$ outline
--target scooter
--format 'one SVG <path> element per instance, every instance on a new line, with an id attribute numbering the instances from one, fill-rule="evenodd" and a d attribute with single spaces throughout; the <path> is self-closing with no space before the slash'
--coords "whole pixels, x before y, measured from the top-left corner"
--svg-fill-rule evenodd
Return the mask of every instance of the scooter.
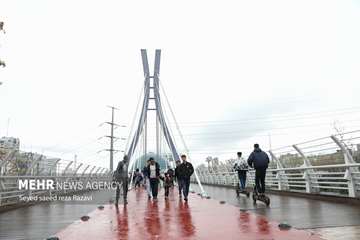
<path id="1" fill-rule="evenodd" d="M 260 195 L 257 190 L 256 186 L 254 186 L 253 196 L 252 194 L 254 204 L 256 204 L 257 201 L 260 201 L 266 204 L 266 206 L 269 206 L 270 204 L 270 198 L 264 195 Z"/>
<path id="2" fill-rule="evenodd" d="M 241 190 L 240 187 L 239 182 L 236 187 L 236 193 L 237 197 L 240 197 L 240 194 L 245 194 L 248 198 L 250 196 L 250 192 L 249 192 L 245 190 Z"/>

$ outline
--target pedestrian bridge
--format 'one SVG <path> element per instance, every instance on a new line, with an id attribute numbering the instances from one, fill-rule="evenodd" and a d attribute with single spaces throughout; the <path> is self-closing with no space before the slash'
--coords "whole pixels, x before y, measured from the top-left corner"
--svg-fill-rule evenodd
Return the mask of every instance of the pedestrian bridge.
<path id="1" fill-rule="evenodd" d="M 190 196 L 188 205 L 179 199 L 176 188 L 171 191 L 169 200 L 164 200 L 163 196 L 164 192 L 160 191 L 158 202 L 149 201 L 144 190 L 131 190 L 129 194 L 129 204 L 125 206 L 121 204 L 116 208 L 112 203 L 114 196 L 114 191 L 96 191 L 82 194 L 86 196 L 91 195 L 94 200 L 81 203 L 77 201 L 65 202 L 47 202 L 26 206 L 0 213 L 0 239 L 46 239 L 52 236 L 61 239 L 220 239 L 287 239 L 359 239 L 360 229 L 360 204 L 353 199 L 326 196 L 318 199 L 282 193 L 270 193 L 271 206 L 267 207 L 261 203 L 254 205 L 252 199 L 245 196 L 236 197 L 235 190 L 227 187 L 212 186 L 204 185 L 204 189 L 211 195 L 211 199 L 204 198 L 197 194 L 201 190 L 194 183 L 191 188 L 195 191 Z M 293 227 L 288 230 L 282 230 L 278 227 L 279 223 L 287 223 Z M 81 220 L 82 216 L 89 216 L 88 221 Z"/>
<path id="2" fill-rule="evenodd" d="M 62 189 L 36 190 L 18 190 L 18 179 L 52 179 L 60 183 L 76 181 L 93 183 L 110 180 L 111 176 L 109 169 L 78 163 L 75 168 L 73 161 L 55 160 L 57 166 L 39 167 L 40 158 L 29 159 L 29 167 L 23 175 L 11 173 L 11 169 L 15 155 L 11 153 L 2 160 L 2 169 L 0 177 L 0 239 L 44 239 L 54 236 L 63 239 L 216 239 L 220 236 L 225 239 L 261 239 L 359 239 L 360 233 L 359 163 L 356 162 L 356 151 L 351 152 L 337 136 L 330 136 L 269 151 L 273 161 L 267 172 L 267 193 L 272 200 L 269 207 L 259 202 L 254 204 L 251 197 L 244 195 L 236 196 L 237 175 L 232 168 L 232 162 L 219 163 L 208 161 L 208 165 L 199 165 L 195 171 L 202 185 L 198 184 L 194 173 L 192 188 L 193 192 L 187 205 L 179 199 L 176 188 L 172 190 L 168 202 L 163 199 L 164 192 L 160 191 L 158 202 L 148 201 L 145 191 L 131 189 L 129 195 L 129 203 L 126 207 L 120 204 L 117 209 L 113 204 L 115 190 L 95 190 L 91 191 Z M 31 197 L 71 196 L 68 200 L 24 202 L 20 200 L 25 196 Z M 251 192 L 253 186 L 254 173 L 251 169 L 248 174 L 248 187 Z M 315 165 L 320 159 L 331 159 L 333 164 Z M 282 222 L 292 227 L 286 230 L 278 228 Z M 351 132 L 352 137 L 359 132 Z M 81 218 L 88 215 L 89 219 Z"/>
<path id="3" fill-rule="evenodd" d="M 0 240 L 19 239 L 33 240 L 46 239 L 72 240 L 77 239 L 212 239 L 280 239 L 284 240 L 301 239 L 360 239 L 360 151 L 359 147 L 360 131 L 351 131 L 266 151 L 271 155 L 271 162 L 266 176 L 267 192 L 271 200 L 269 208 L 260 202 L 254 204 L 252 199 L 242 195 L 237 197 L 234 190 L 238 182 L 236 173 L 232 170 L 233 160 L 222 162 L 207 158 L 207 164 L 201 164 L 196 167 L 192 180 L 192 192 L 188 205 L 179 199 L 176 188 L 171 191 L 170 198 L 165 202 L 162 190 L 156 202 L 149 201 L 144 191 L 131 189 L 127 206 L 120 204 L 118 208 L 113 205 L 115 190 L 106 188 L 82 188 L 78 186 L 97 185 L 101 182 L 110 182 L 113 169 L 113 134 L 111 134 L 110 159 L 109 169 L 61 159 L 51 158 L 38 154 L 7 151 L 5 155 L 0 155 Z M 166 156 L 166 168 L 174 168 L 174 161 L 179 159 L 179 149 L 183 149 L 190 160 L 192 160 L 182 134 L 168 102 L 168 109 L 173 118 L 180 141 L 176 142 L 163 110 L 162 97 L 167 100 L 165 93 L 160 96 L 161 87 L 159 77 L 161 51 L 156 49 L 153 75 L 150 74 L 146 50 L 141 51 L 144 74 L 143 105 L 135 115 L 133 124 L 138 118 L 138 124 L 132 127 L 125 151 L 130 160 L 129 171 L 132 180 L 135 171 L 149 155 L 147 136 L 149 111 L 154 111 L 156 115 L 156 156 Z M 38 189 L 19 189 L 19 180 L 49 180 L 66 187 Z M 247 187 L 251 190 L 254 184 L 254 170 L 249 170 Z M 36 199 L 27 203 L 26 199 Z M 71 187 L 73 182 L 77 187 Z"/>

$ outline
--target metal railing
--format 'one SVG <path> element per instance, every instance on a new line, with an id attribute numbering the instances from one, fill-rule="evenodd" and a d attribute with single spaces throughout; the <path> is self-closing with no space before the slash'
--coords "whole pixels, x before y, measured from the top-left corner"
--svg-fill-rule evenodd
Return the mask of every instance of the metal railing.
<path id="1" fill-rule="evenodd" d="M 310 194 L 314 193 L 327 195 L 346 196 L 356 198 L 360 198 L 360 146 L 358 141 L 360 140 L 360 131 L 355 131 L 321 138 L 268 151 L 272 159 L 266 175 L 266 187 L 275 190 L 308 193 Z M 215 165 L 200 165 L 196 170 L 202 183 L 213 185 L 235 186 L 239 183 L 237 174 L 233 169 L 232 160 L 226 163 L 222 163 Z M 254 186 L 255 173 L 253 169 L 248 171 L 248 186 Z"/>
<path id="2" fill-rule="evenodd" d="M 101 167 L 94 166 L 82 163 L 77 163 L 75 166 L 75 162 L 56 158 L 47 158 L 42 155 L 26 153 L 21 153 L 17 151 L 8 151 L 0 160 L 0 206 L 11 205 L 19 203 L 22 197 L 47 196 L 75 193 L 85 190 L 84 188 L 77 188 L 69 189 L 69 187 L 40 190 L 19 189 L 19 180 L 43 180 L 41 179 L 51 180 L 59 186 L 65 186 L 66 183 L 76 182 L 84 186 L 88 183 L 92 184 L 95 181 L 108 180 L 111 175 L 108 169 Z"/>

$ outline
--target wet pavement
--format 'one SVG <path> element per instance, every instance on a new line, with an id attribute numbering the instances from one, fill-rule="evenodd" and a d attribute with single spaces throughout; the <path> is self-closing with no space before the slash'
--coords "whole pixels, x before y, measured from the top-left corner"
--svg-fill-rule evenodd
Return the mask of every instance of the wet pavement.
<path id="1" fill-rule="evenodd" d="M 95 200 L 90 202 L 80 203 L 76 201 L 59 202 L 53 203 L 45 202 L 30 206 L 16 209 L 1 213 L 0 214 L 0 240 L 36 240 L 43 239 L 53 234 L 77 220 L 82 216 L 87 214 L 92 211 L 98 206 L 100 202 L 104 203 L 108 203 L 108 201 L 114 194 L 113 192 L 105 191 L 92 192 L 91 195 L 93 195 Z M 91 193 L 84 193 L 85 196 Z"/>
<path id="2" fill-rule="evenodd" d="M 262 215 L 266 221 L 286 222 L 298 229 L 317 229 L 312 231 L 322 234 L 328 239 L 336 239 L 336 234 L 346 236 L 340 229 L 346 229 L 348 236 L 356 236 L 353 238 L 341 238 L 344 239 L 356 239 L 360 231 L 360 206 L 287 196 L 275 195 L 269 195 L 271 199 L 271 205 L 268 207 L 261 203 L 253 205 L 252 199 L 242 195 L 238 199 L 233 189 L 209 186 L 204 186 L 207 192 L 218 206 L 220 199 L 233 206 L 229 212 L 236 214 L 240 213 L 239 209 L 246 210 L 247 213 L 258 215 Z M 81 204 L 73 202 L 59 203 L 43 203 L 6 212 L 0 214 L 0 239 L 18 239 L 35 240 L 43 239 L 65 228 L 81 218 L 80 217 L 93 211 L 101 204 L 107 204 L 112 197 L 114 197 L 114 192 L 103 192 L 91 192 L 96 201 L 88 202 Z M 137 208 L 137 204 L 140 204 L 142 209 L 140 212 L 127 212 L 132 215 L 135 214 L 138 219 L 134 219 L 129 221 L 126 228 L 133 227 L 137 229 L 141 224 L 144 233 L 162 233 L 166 228 L 157 229 L 157 225 L 164 226 L 168 220 L 168 225 L 170 229 L 176 228 L 175 233 L 181 233 L 182 228 L 176 227 L 170 227 L 170 223 L 178 226 L 181 222 L 180 215 L 188 219 L 190 215 L 193 223 L 184 225 L 190 228 L 192 226 L 198 229 L 203 225 L 205 229 L 209 226 L 214 226 L 214 222 L 202 222 L 200 212 L 208 212 L 209 216 L 214 214 L 211 206 L 207 205 L 201 206 L 203 202 L 197 202 L 200 206 L 195 208 L 195 203 L 190 202 L 189 208 L 179 212 L 179 216 L 172 220 L 169 216 L 174 213 L 174 209 L 179 209 L 180 206 L 177 200 L 177 196 L 166 204 L 161 198 L 158 207 L 153 207 L 142 202 L 147 197 L 145 196 L 134 198 L 130 204 L 136 204 L 132 207 Z M 131 226 L 131 221 L 140 222 L 140 218 L 144 218 L 144 215 L 153 216 L 155 221 L 145 217 L 149 221 L 154 222 L 154 224 L 147 225 L 143 222 Z M 124 223 L 118 226 L 126 226 L 124 218 L 115 220 Z M 159 197 L 163 197 L 163 190 L 161 190 Z M 198 190 L 196 185 L 192 185 L 194 190 Z M 198 196 L 193 195 L 196 199 L 201 200 Z M 219 211 L 220 220 L 223 213 Z M 255 216 L 251 221 L 257 221 Z M 240 223 L 237 218 L 238 227 Z M 124 210 L 121 207 L 120 213 Z M 131 196 L 136 194 L 131 193 Z"/>
<path id="3" fill-rule="evenodd" d="M 241 209 L 245 209 L 257 214 L 264 215 L 269 219 L 281 222 L 286 222 L 299 229 L 305 229 L 350 226 L 360 226 L 360 205 L 354 205 L 342 203 L 329 202 L 325 201 L 298 197 L 280 195 L 272 194 L 268 194 L 271 200 L 270 208 L 261 203 L 254 205 L 252 199 L 242 195 L 238 199 L 234 189 L 212 186 L 204 185 L 205 191 L 213 198 L 219 200 L 224 200 L 228 203 L 238 207 Z M 192 186 L 195 191 L 199 192 L 197 185 L 193 184 Z"/>
<path id="4" fill-rule="evenodd" d="M 312 231 L 313 232 L 319 234 L 324 238 L 328 240 L 359 240 L 360 238 L 360 227 L 358 226 L 347 226 L 345 227 L 341 227 L 323 228 L 319 228 Z"/>
<path id="5" fill-rule="evenodd" d="M 256 239 L 267 240 L 297 240 L 301 239 L 314 240 L 322 239 L 309 231 L 292 229 L 284 231 L 280 230 L 277 222 L 271 221 L 265 217 L 248 211 L 240 211 L 237 207 L 227 204 L 220 204 L 217 200 L 201 198 L 193 193 L 189 198 L 189 203 L 186 203 L 178 198 L 176 190 L 171 193 L 169 199 L 164 199 L 161 193 L 159 200 L 155 202 L 147 199 L 146 192 L 138 189 L 138 191 L 129 193 L 129 203 L 125 208 L 122 204 L 117 208 L 113 205 L 107 205 L 101 210 L 97 209 L 89 214 L 90 218 L 87 222 L 78 220 L 55 235 L 62 240 L 93 239 L 111 240 L 120 239 L 169 239 L 173 240 L 200 239 L 213 240 L 224 239 L 228 240 L 235 239 L 252 240 Z"/>

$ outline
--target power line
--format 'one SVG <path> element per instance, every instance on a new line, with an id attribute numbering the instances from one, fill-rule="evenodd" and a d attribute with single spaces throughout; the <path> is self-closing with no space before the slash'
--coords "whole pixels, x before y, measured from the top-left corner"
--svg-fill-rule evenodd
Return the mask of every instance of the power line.
<path id="1" fill-rule="evenodd" d="M 227 120 L 207 121 L 181 122 L 178 124 L 183 125 L 194 125 L 198 124 L 202 125 L 211 124 L 220 124 L 222 123 L 228 125 L 230 124 L 228 123 L 248 122 L 255 121 L 280 121 L 295 120 L 299 120 L 311 118 L 318 118 L 325 117 L 337 114 L 343 114 L 360 113 L 360 107 L 353 107 L 351 108 L 347 108 L 339 109 L 328 111 L 323 111 L 313 112 L 294 114 L 285 115 L 281 115 L 263 116 L 255 118 L 242 119 L 232 120 Z M 315 115 L 317 114 L 319 116 L 307 117 L 303 117 L 293 118 L 297 116 L 302 116 Z M 355 111 L 350 111 L 348 110 L 358 109 Z M 171 125 L 175 125 L 175 123 L 170 123 Z"/>

